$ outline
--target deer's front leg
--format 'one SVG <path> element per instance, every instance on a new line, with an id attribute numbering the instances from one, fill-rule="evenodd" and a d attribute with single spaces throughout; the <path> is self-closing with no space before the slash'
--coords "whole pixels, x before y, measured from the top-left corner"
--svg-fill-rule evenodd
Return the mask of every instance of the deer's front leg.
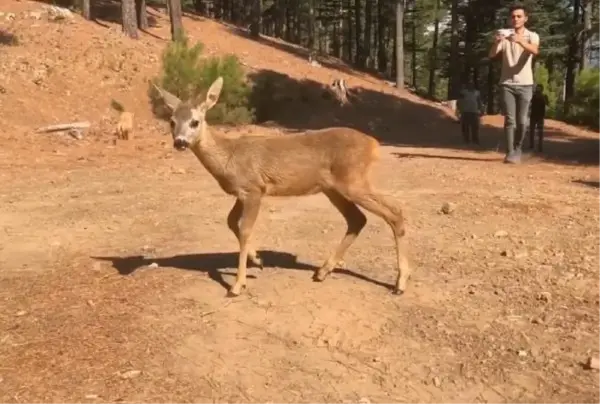
<path id="1" fill-rule="evenodd" d="M 236 199 L 235 203 L 232 208 L 228 215 L 227 219 L 227 223 L 229 228 L 234 234 L 239 243 L 240 237 L 240 221 L 242 213 L 243 204 L 241 200 Z M 255 249 L 249 246 L 248 251 L 248 257 L 252 263 L 262 269 L 263 267 L 263 263 L 261 259 L 258 255 Z"/>
<path id="2" fill-rule="evenodd" d="M 238 296 L 246 285 L 247 262 L 250 248 L 249 240 L 255 223 L 260 209 L 261 199 L 261 194 L 258 193 L 254 194 L 248 194 L 238 199 L 241 205 L 241 215 L 239 223 L 239 239 L 240 249 L 236 281 L 229 291 L 229 296 Z"/>

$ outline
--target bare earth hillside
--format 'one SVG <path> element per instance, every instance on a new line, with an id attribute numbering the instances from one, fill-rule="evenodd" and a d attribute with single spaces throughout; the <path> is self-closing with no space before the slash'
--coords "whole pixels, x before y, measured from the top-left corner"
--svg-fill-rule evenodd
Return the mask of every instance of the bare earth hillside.
<path id="1" fill-rule="evenodd" d="M 501 164 L 501 116 L 484 117 L 483 145 L 476 149 L 462 146 L 459 129 L 442 107 L 395 90 L 386 83 L 329 60 L 321 68 L 308 65 L 302 49 L 273 40 L 252 41 L 231 27 L 192 16 L 183 21 L 192 39 L 203 41 L 207 54 L 237 53 L 252 76 L 269 75 L 278 79 L 287 99 L 268 116 L 269 127 L 215 128 L 232 134 L 281 133 L 333 125 L 354 126 L 380 139 L 383 157 L 375 169 L 375 183 L 397 197 L 405 206 L 414 272 L 407 291 L 401 298 L 389 292 L 395 278 L 393 241 L 388 226 L 374 216 L 345 257 L 345 264 L 323 283 L 313 283 L 311 277 L 345 232 L 344 220 L 322 195 L 292 199 L 267 199 L 253 235 L 267 267 L 262 271 L 251 267 L 248 291 L 234 299 L 224 297 L 236 268 L 238 245 L 224 222 L 232 203 L 191 153 L 174 152 L 166 123 L 154 119 L 147 96 L 148 80 L 158 72 L 160 55 L 170 35 L 164 11 L 148 8 L 156 24 L 136 42 L 123 36 L 108 7 L 97 22 L 88 22 L 75 15 L 72 21 L 50 22 L 42 13 L 42 2 L 0 0 L 0 311 L 0 402 L 399 402 L 599 402 L 598 371 L 586 369 L 583 362 L 598 355 L 599 322 L 598 134 L 550 120 L 545 153 L 517 166 Z M 363 94 L 345 110 L 318 96 L 321 87 L 340 76 Z M 115 142 L 113 132 L 118 116 L 109 106 L 113 97 L 135 113 L 134 139 Z M 92 125 L 80 141 L 60 133 L 34 133 L 39 126 L 87 119 Z M 446 202 L 453 208 L 447 215 L 439 211 Z"/>

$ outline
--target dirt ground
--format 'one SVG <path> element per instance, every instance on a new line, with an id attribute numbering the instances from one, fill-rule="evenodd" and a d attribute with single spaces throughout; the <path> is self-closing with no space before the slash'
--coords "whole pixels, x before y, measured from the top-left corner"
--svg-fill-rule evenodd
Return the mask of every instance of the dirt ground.
<path id="1" fill-rule="evenodd" d="M 377 186 L 396 196 L 405 206 L 410 254 L 415 270 L 406 293 L 399 297 L 389 293 L 395 276 L 392 231 L 374 216 L 345 257 L 345 265 L 323 283 L 311 282 L 312 271 L 321 264 L 346 230 L 343 219 L 323 196 L 265 200 L 253 237 L 266 263 L 263 271 L 251 267 L 248 289 L 239 298 L 226 298 L 226 289 L 234 278 L 238 247 L 224 220 L 233 203 L 190 152 L 173 151 L 166 124 L 152 118 L 146 96 L 146 80 L 158 70 L 158 59 L 168 33 L 164 15 L 151 11 L 161 23 L 136 43 L 121 36 L 113 22 L 52 23 L 26 14 L 41 9 L 41 3 L 2 1 L 2 10 L 15 13 L 15 19 L 0 18 L 0 29 L 18 35 L 18 46 L 0 45 L 0 124 L 0 305 L 0 402 L 599 402 L 598 372 L 584 367 L 587 357 L 598 357 L 599 319 L 598 134 L 549 120 L 546 153 L 517 166 L 502 164 L 502 154 L 496 150 L 501 117 L 485 117 L 482 148 L 461 147 L 457 125 L 445 118 L 441 109 L 409 94 L 395 94 L 386 84 L 363 74 L 310 66 L 287 51 L 236 36 L 216 22 L 185 19 L 186 27 L 214 53 L 240 49 L 244 63 L 326 83 L 332 76 L 343 75 L 349 82 L 393 95 L 401 107 L 427 112 L 380 116 L 381 125 L 403 132 L 395 144 L 386 140 L 373 178 Z M 107 105 L 113 96 L 136 112 L 136 134 L 132 140 L 114 143 L 111 131 L 117 118 Z M 80 141 L 63 134 L 34 134 L 38 125 L 88 119 L 93 127 Z M 297 128 L 249 126 L 232 133 L 281 132 Z M 448 215 L 439 210 L 445 202 L 454 208 Z"/>

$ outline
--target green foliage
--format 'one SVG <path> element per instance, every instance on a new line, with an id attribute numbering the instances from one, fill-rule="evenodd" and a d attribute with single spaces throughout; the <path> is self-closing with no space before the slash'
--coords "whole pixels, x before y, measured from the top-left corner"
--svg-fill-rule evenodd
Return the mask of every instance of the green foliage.
<path id="1" fill-rule="evenodd" d="M 203 44 L 199 42 L 190 47 L 188 38 L 180 32 L 176 39 L 168 44 L 162 55 L 162 66 L 161 75 L 154 79 L 154 83 L 183 100 L 204 98 L 209 87 L 219 76 L 223 77 L 224 83 L 218 102 L 207 114 L 206 119 L 209 124 L 242 124 L 251 122 L 253 118 L 253 111 L 248 102 L 250 89 L 245 80 L 244 72 L 239 61 L 233 54 L 222 57 L 214 57 L 202 58 Z M 164 108 L 160 108 L 162 101 L 151 84 L 149 95 L 156 114 L 164 118 L 168 113 Z"/>
<path id="2" fill-rule="evenodd" d="M 571 115 L 567 118 L 578 123 L 588 125 L 598 129 L 600 116 L 600 101 L 599 97 L 600 85 L 600 69 L 596 68 L 591 68 L 582 70 L 577 77 L 575 85 L 575 95 L 572 106 Z"/>

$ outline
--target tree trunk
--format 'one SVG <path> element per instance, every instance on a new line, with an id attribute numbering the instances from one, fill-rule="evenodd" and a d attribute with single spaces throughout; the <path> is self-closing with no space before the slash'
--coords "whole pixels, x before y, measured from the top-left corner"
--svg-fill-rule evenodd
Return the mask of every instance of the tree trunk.
<path id="1" fill-rule="evenodd" d="M 466 15 L 465 40 L 465 56 L 463 62 L 464 67 L 461 75 L 462 79 L 459 83 L 459 87 L 462 87 L 462 83 L 471 80 L 473 71 L 477 62 L 474 50 L 477 38 L 478 28 L 477 19 L 481 18 L 478 12 L 474 10 L 472 4 L 468 4 Z"/>
<path id="2" fill-rule="evenodd" d="M 346 48 L 345 46 L 346 51 L 346 55 L 345 60 L 350 63 L 354 62 L 353 61 L 353 44 L 354 40 L 353 35 L 353 16 L 351 4 L 351 0 L 347 0 L 347 4 L 346 33 L 346 42 L 345 40 Z"/>
<path id="3" fill-rule="evenodd" d="M 291 42 L 292 40 L 293 24 L 292 5 L 292 1 L 291 0 L 287 0 L 286 2 L 285 15 L 285 27 L 284 38 L 287 42 Z"/>
<path id="4" fill-rule="evenodd" d="M 83 19 L 84 18 L 90 21 L 91 17 L 91 13 L 90 0 L 81 0 L 81 5 Z"/>
<path id="5" fill-rule="evenodd" d="M 122 29 L 125 34 L 131 38 L 136 39 L 139 37 L 137 27 L 137 22 L 135 4 L 135 0 L 122 0 Z"/>
<path id="6" fill-rule="evenodd" d="M 204 4 L 204 1 L 202 0 L 194 0 L 194 9 L 197 14 L 206 16 Z"/>
<path id="7" fill-rule="evenodd" d="M 449 71 L 448 92 L 447 99 L 455 99 L 457 96 L 458 86 L 460 79 L 460 66 L 459 62 L 460 57 L 459 52 L 459 25 L 458 4 L 458 0 L 452 0 L 451 7 L 451 24 L 450 22 L 451 33 L 449 66 Z"/>
<path id="8" fill-rule="evenodd" d="M 404 0 L 396 0 L 396 48 L 395 46 L 396 54 L 396 87 L 400 89 L 404 88 L 404 35 L 403 31 L 404 27 Z"/>
<path id="9" fill-rule="evenodd" d="M 136 6 L 136 11 L 138 28 L 142 30 L 147 30 L 149 26 L 148 21 L 148 17 L 146 7 L 146 0 L 135 0 Z"/>
<path id="10" fill-rule="evenodd" d="M 565 97 L 563 111 L 564 116 L 566 117 L 570 114 L 572 101 L 574 94 L 574 89 L 578 58 L 578 50 L 579 44 L 577 32 L 572 32 L 567 53 L 566 73 L 564 93 Z M 574 27 L 578 24 L 579 20 L 580 0 L 574 0 L 573 23 Z"/>
<path id="11" fill-rule="evenodd" d="M 581 52 L 580 68 L 585 69 L 590 67 L 590 57 L 591 39 L 593 34 L 592 23 L 592 15 L 593 11 L 592 7 L 593 5 L 592 0 L 584 0 L 583 22 L 583 26 Z"/>
<path id="12" fill-rule="evenodd" d="M 251 11 L 252 16 L 251 20 L 252 20 L 250 28 L 250 33 L 252 37 L 257 38 L 259 37 L 262 30 L 262 0 L 252 0 L 252 13 Z"/>
<path id="13" fill-rule="evenodd" d="M 182 19 L 182 15 L 181 0 L 167 0 L 169 4 L 169 13 L 171 28 L 171 36 L 173 41 L 177 39 L 179 35 L 183 35 L 184 33 Z"/>
<path id="14" fill-rule="evenodd" d="M 308 28 L 309 32 L 308 33 L 309 37 L 308 39 L 309 59 L 312 60 L 316 57 L 316 46 L 317 42 L 316 29 L 315 2 L 315 0 L 309 0 L 309 5 Z"/>
<path id="15" fill-rule="evenodd" d="M 411 29 L 411 83 L 412 87 L 416 90 L 418 86 L 417 79 L 417 43 L 416 30 L 415 11 L 413 7 Z"/>
<path id="16" fill-rule="evenodd" d="M 435 79 L 437 67 L 437 53 L 439 33 L 439 28 L 440 0 L 436 0 L 435 13 L 434 28 L 433 37 L 433 41 L 429 56 L 429 71 L 428 92 L 428 96 L 433 99 L 436 95 L 436 84 Z"/>
<path id="17" fill-rule="evenodd" d="M 362 50 L 364 57 L 363 67 L 371 68 L 371 59 L 372 31 L 372 27 L 373 13 L 372 15 L 373 0 L 366 0 L 365 9 L 365 23 L 364 36 Z"/>
<path id="18" fill-rule="evenodd" d="M 361 18 L 362 14 L 362 4 L 361 0 L 355 0 L 355 10 L 354 14 L 355 26 L 355 31 L 356 55 L 355 62 L 359 68 L 365 68 L 365 56 L 363 50 L 363 44 Z"/>
<path id="19" fill-rule="evenodd" d="M 275 26 L 274 30 L 275 32 L 275 36 L 279 38 L 283 38 L 283 34 L 285 22 L 285 13 L 283 4 L 285 0 L 276 0 L 275 5 L 276 9 L 275 10 Z"/>
<path id="20" fill-rule="evenodd" d="M 386 28 L 388 20 L 385 13 L 385 4 L 384 0 L 379 0 L 377 5 L 378 9 L 377 30 L 377 56 L 378 64 L 377 62 L 378 71 L 384 73 L 387 71 L 388 63 L 387 51 L 386 40 L 387 42 L 386 33 Z"/>

